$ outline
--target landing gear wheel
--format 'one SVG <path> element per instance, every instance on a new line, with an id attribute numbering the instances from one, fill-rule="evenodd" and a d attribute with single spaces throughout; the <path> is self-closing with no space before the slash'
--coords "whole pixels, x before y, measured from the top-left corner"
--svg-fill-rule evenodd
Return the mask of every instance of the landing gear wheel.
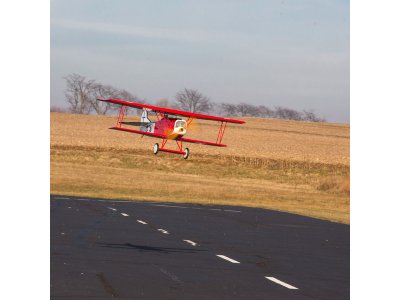
<path id="1" fill-rule="evenodd" d="M 158 153 L 159 149 L 159 144 L 157 143 L 155 143 L 153 147 L 153 153 L 156 155 Z"/>
<path id="2" fill-rule="evenodd" d="M 184 152 L 183 158 L 186 159 L 188 159 L 189 155 L 189 148 L 185 148 L 183 152 Z"/>

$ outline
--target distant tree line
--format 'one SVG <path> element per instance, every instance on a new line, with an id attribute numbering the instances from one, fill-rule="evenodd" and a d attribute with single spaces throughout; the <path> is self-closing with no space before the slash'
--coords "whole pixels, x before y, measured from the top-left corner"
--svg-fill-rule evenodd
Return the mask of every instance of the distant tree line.
<path id="1" fill-rule="evenodd" d="M 308 110 L 299 111 L 292 109 L 284 107 L 279 106 L 274 108 L 270 108 L 263 105 L 258 105 L 258 106 L 245 103 L 240 103 L 236 105 L 228 103 L 222 103 L 220 104 L 214 104 L 219 108 L 217 108 L 221 115 L 226 116 L 260 117 L 263 118 L 273 118 L 293 120 L 303 121 L 318 122 L 325 122 L 325 119 L 318 117 L 312 110 L 306 111 Z"/>
<path id="2" fill-rule="evenodd" d="M 167 99 L 161 99 L 153 104 L 157 106 L 165 107 L 199 113 L 214 114 L 225 116 L 257 117 L 266 118 L 273 118 L 317 122 L 324 122 L 325 120 L 317 116 L 312 110 L 308 111 L 299 111 L 281 106 L 272 108 L 267 107 L 263 105 L 253 105 L 245 103 L 234 104 L 228 103 L 214 103 L 207 97 L 195 89 L 189 89 L 185 88 L 176 94 L 175 101 L 171 101 Z M 87 114 L 94 113 L 102 115 L 115 111 L 118 107 L 108 103 L 96 101 L 96 98 L 117 98 L 140 103 L 145 103 L 146 101 L 137 97 L 123 89 L 118 89 L 110 85 L 106 85 L 93 80 L 87 79 L 83 76 L 76 74 L 71 74 L 65 77 L 67 87 L 65 91 L 65 95 L 69 111 L 73 113 L 82 114 Z M 57 107 L 52 107 L 51 110 L 60 112 L 63 110 Z"/>

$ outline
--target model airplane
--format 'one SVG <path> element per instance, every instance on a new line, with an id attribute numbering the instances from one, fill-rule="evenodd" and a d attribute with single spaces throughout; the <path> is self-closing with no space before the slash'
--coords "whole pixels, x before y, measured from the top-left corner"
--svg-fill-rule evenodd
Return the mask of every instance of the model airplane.
<path id="1" fill-rule="evenodd" d="M 103 99 L 99 98 L 96 100 L 121 105 L 116 126 L 109 128 L 112 129 L 134 133 L 162 139 L 161 146 L 157 143 L 153 145 L 153 153 L 156 154 L 160 151 L 183 155 L 184 160 L 189 157 L 189 148 L 183 149 L 183 142 L 196 143 L 212 146 L 225 147 L 228 145 L 222 144 L 222 141 L 227 123 L 232 123 L 241 124 L 245 123 L 244 121 L 188 112 L 167 108 L 158 107 L 150 105 L 131 102 L 119 99 Z M 184 138 L 193 119 L 200 119 L 220 122 L 218 134 L 215 142 L 206 141 Z M 124 116 L 126 116 L 127 107 L 133 107 L 138 109 L 142 109 L 141 122 L 123 122 Z M 165 147 L 168 140 L 174 140 L 177 145 L 177 150 L 169 149 Z M 148 112 L 154 112 L 157 118 L 157 122 L 152 122 L 148 116 Z M 139 130 L 123 127 L 123 125 L 139 126 Z M 186 120 L 181 117 L 186 117 Z"/>

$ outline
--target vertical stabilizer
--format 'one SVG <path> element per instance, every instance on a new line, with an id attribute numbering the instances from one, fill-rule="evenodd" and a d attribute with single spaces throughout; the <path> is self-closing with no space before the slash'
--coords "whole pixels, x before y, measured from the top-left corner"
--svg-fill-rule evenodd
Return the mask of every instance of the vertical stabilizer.
<path id="1" fill-rule="evenodd" d="M 143 108 L 141 118 L 141 122 L 140 131 L 149 132 L 154 132 L 154 125 L 148 117 L 148 112 L 152 110 L 150 110 L 145 108 Z"/>

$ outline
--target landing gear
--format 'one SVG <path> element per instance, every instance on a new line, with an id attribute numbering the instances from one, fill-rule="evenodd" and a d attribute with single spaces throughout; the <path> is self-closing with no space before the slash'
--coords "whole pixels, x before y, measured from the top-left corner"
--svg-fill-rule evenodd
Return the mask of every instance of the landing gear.
<path id="1" fill-rule="evenodd" d="M 185 148 L 183 152 L 184 152 L 183 158 L 186 159 L 188 159 L 189 155 L 189 148 Z"/>
<path id="2" fill-rule="evenodd" d="M 169 149 L 165 148 L 165 145 L 167 141 L 167 139 L 163 139 L 161 146 L 157 143 L 154 144 L 153 148 L 153 152 L 155 155 L 159 152 L 166 152 L 171 153 L 178 154 L 182 155 L 184 160 L 188 159 L 189 155 L 189 148 L 185 148 L 182 152 L 183 147 L 182 146 L 182 141 L 177 141 L 178 149 L 178 150 Z"/>
<path id="3" fill-rule="evenodd" d="M 159 144 L 157 143 L 155 143 L 153 147 L 153 153 L 156 155 L 158 153 L 159 149 Z"/>

